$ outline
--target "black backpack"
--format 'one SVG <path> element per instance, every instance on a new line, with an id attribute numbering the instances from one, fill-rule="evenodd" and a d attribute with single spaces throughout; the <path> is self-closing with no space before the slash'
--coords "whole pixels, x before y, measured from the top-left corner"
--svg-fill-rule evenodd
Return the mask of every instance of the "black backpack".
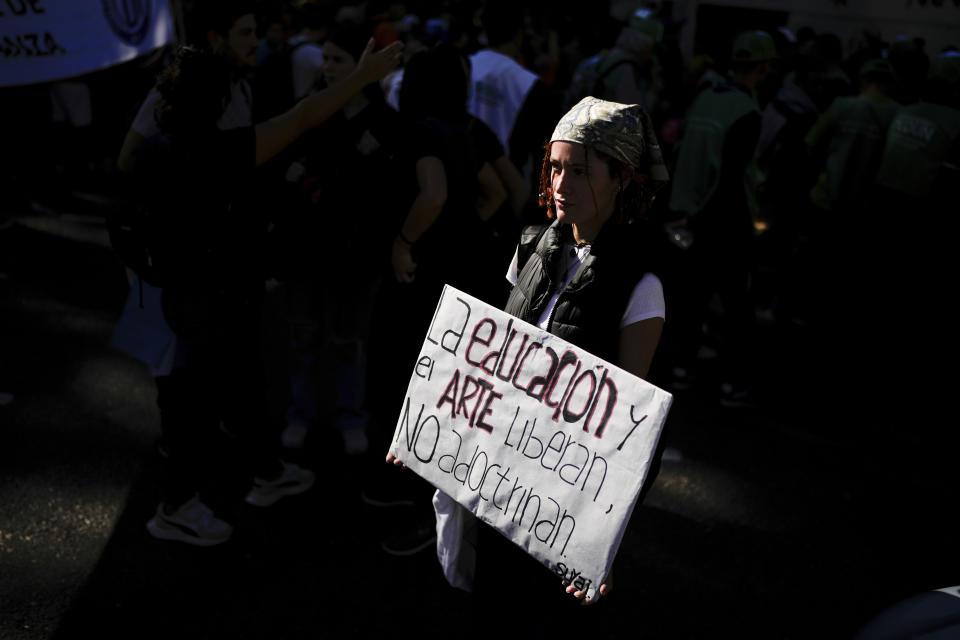
<path id="1" fill-rule="evenodd" d="M 163 286 L 165 282 L 164 274 L 154 260 L 154 255 L 157 251 L 157 246 L 161 241 L 154 214 L 138 178 L 128 174 L 118 174 L 116 196 L 112 201 L 106 215 L 106 226 L 111 246 L 124 265 L 128 267 L 143 281 L 155 286 Z"/>
<path id="2" fill-rule="evenodd" d="M 614 97 L 605 95 L 604 85 L 609 75 L 614 71 L 624 65 L 631 65 L 637 73 L 640 69 L 640 63 L 628 57 L 624 57 L 605 67 L 609 54 L 597 54 L 583 62 L 576 70 L 567 89 L 564 102 L 567 109 L 571 108 L 584 98 L 590 96 L 602 99 L 610 99 Z"/>
<path id="3" fill-rule="evenodd" d="M 175 200 L 177 190 L 171 188 L 177 162 L 172 154 L 169 142 L 162 134 L 145 139 L 138 155 L 138 168 L 131 174 L 120 174 L 117 179 L 116 196 L 106 216 L 106 227 L 112 248 L 124 264 L 132 270 L 141 281 L 157 287 L 163 287 L 190 277 L 194 265 L 190 261 L 193 247 L 185 248 L 184 239 L 198 236 L 197 230 L 190 227 Z"/>

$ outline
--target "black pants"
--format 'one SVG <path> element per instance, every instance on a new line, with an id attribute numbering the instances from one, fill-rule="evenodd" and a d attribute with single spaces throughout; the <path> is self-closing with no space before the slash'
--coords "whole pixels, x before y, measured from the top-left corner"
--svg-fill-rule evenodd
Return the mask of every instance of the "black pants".
<path id="1" fill-rule="evenodd" d="M 249 488 L 253 475 L 274 475 L 279 469 L 279 438 L 276 424 L 267 418 L 266 395 L 260 337 L 260 324 L 263 288 L 259 282 L 244 286 L 216 290 L 170 287 L 164 289 L 162 306 L 165 318 L 178 339 L 178 360 L 172 374 L 160 385 L 158 403 L 161 409 L 163 436 L 169 453 L 166 466 L 165 499 L 172 504 L 197 491 L 214 507 L 231 504 Z"/>

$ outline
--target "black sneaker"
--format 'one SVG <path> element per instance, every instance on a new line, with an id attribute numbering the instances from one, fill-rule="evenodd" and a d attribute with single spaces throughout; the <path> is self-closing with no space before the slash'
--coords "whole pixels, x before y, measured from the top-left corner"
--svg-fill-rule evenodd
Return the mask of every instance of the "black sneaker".
<path id="1" fill-rule="evenodd" d="M 314 485 L 315 475 L 311 470 L 302 468 L 298 465 L 283 461 L 283 470 L 276 478 L 270 479 L 254 477 L 253 484 L 244 501 L 254 506 L 263 507 L 271 506 L 284 496 L 291 496 L 300 494 L 310 489 Z"/>
<path id="2" fill-rule="evenodd" d="M 380 545 L 386 553 L 396 556 L 410 556 L 435 546 L 437 538 L 435 523 L 424 521 L 383 540 Z"/>
<path id="3" fill-rule="evenodd" d="M 146 524 L 147 531 L 156 539 L 178 541 L 197 546 L 213 546 L 230 540 L 233 530 L 231 525 L 217 517 L 209 507 L 200 501 L 198 496 L 195 496 L 174 510 L 169 510 L 162 504 L 158 506 L 156 513 Z"/>

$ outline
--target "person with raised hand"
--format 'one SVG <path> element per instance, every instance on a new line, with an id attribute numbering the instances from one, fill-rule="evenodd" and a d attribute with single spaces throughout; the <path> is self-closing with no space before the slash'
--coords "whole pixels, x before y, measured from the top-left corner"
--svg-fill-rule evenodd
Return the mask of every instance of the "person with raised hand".
<path id="1" fill-rule="evenodd" d="M 286 112 L 258 124 L 223 130 L 216 127 L 230 96 L 230 72 L 222 57 L 210 51 L 183 46 L 157 85 L 161 97 L 157 109 L 160 134 L 144 141 L 137 153 L 134 187 L 151 197 L 143 198 L 157 242 L 151 256 L 154 268 L 161 273 L 163 315 L 177 337 L 176 373 L 183 382 L 175 433 L 164 433 L 166 446 L 164 498 L 147 527 L 153 536 L 203 546 L 227 541 L 232 535 L 231 515 L 240 496 L 252 505 L 266 508 L 285 496 L 301 493 L 313 486 L 313 472 L 281 459 L 279 433 L 267 414 L 264 368 L 260 351 L 260 319 L 265 286 L 264 263 L 266 223 L 263 211 L 256 207 L 254 169 L 279 153 L 305 132 L 322 123 L 370 83 L 378 81 L 399 63 L 403 44 L 394 43 L 376 52 L 371 38 L 354 71 L 339 84 L 307 96 Z"/>

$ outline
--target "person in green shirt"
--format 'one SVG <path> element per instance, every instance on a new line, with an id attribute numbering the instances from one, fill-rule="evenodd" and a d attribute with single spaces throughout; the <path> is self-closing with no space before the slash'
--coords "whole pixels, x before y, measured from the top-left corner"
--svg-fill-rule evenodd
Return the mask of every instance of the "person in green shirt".
<path id="1" fill-rule="evenodd" d="M 874 227 L 874 210 L 866 204 L 876 190 L 874 183 L 882 155 L 887 131 L 899 106 L 891 97 L 897 85 L 894 69 L 887 60 L 877 59 L 864 62 L 859 73 L 860 91 L 859 95 L 838 97 L 808 132 L 805 141 L 809 161 L 818 178 L 809 193 L 806 212 L 807 246 L 804 277 L 800 279 L 800 299 L 805 319 L 816 329 L 832 330 L 838 310 L 849 304 L 849 292 L 858 290 L 859 278 L 853 278 L 849 265 L 863 263 L 861 256 L 870 248 L 864 243 L 849 241 Z"/>
<path id="2" fill-rule="evenodd" d="M 930 68 L 917 102 L 899 108 L 888 131 L 869 214 L 858 231 L 855 244 L 862 247 L 856 261 L 849 262 L 848 293 L 857 323 L 848 334 L 863 342 L 864 359 L 879 349 L 884 353 L 883 371 L 904 374 L 905 384 L 899 388 L 904 398 L 922 394 L 927 398 L 945 397 L 923 372 L 932 371 L 932 356 L 948 356 L 956 328 L 951 302 L 949 274 L 955 270 L 958 187 L 960 183 L 960 54 L 955 52 L 932 56 Z M 942 424 L 914 417 L 917 434 L 945 429 Z M 919 383 L 916 394 L 908 385 L 915 379 Z M 877 322 L 885 315 L 891 318 L 889 322 Z"/>
<path id="3" fill-rule="evenodd" d="M 755 314 L 750 286 L 755 238 L 756 189 L 753 183 L 753 159 L 760 133 L 762 116 L 756 97 L 756 89 L 770 73 L 777 53 L 773 38 L 762 30 L 740 34 L 733 44 L 731 80 L 702 90 L 686 114 L 678 147 L 672 187 L 669 197 L 669 210 L 692 232 L 693 241 L 686 255 L 684 282 L 675 284 L 674 290 L 682 292 L 683 299 L 674 301 L 684 312 L 672 344 L 676 345 L 674 377 L 680 379 L 686 377 L 702 339 L 700 328 L 707 318 L 710 301 L 715 295 L 720 297 L 723 313 L 717 329 L 724 378 L 721 401 L 729 407 L 753 403 L 749 382 L 753 347 L 752 337 Z"/>
<path id="4" fill-rule="evenodd" d="M 920 101 L 900 108 L 890 125 L 876 182 L 884 190 L 880 202 L 889 205 L 892 199 L 902 206 L 918 206 L 928 210 L 946 211 L 957 204 L 948 198 L 957 177 L 960 164 L 960 54 L 950 52 L 934 58 Z"/>
<path id="5" fill-rule="evenodd" d="M 853 219 L 861 212 L 864 200 L 872 186 L 877 173 L 887 131 L 899 106 L 891 97 L 896 82 L 892 66 L 886 60 L 872 60 L 865 63 L 860 71 L 860 93 L 856 96 L 838 97 L 817 121 L 807 134 L 805 141 L 812 160 L 818 168 L 819 177 L 810 192 L 810 201 L 824 212 L 834 212 L 844 219 Z M 836 216 L 832 216 L 830 221 L 837 222 Z"/>

